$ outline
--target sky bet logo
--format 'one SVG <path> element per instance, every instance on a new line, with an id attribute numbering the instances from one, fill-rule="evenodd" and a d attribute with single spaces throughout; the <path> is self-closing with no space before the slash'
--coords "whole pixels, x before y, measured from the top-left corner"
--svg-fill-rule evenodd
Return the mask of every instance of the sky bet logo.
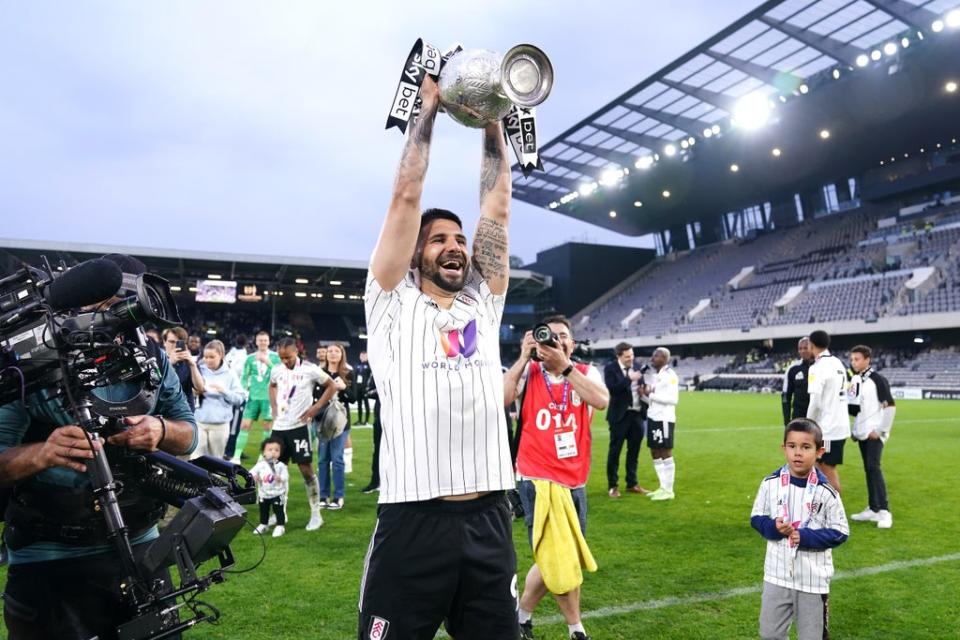
<path id="1" fill-rule="evenodd" d="M 456 329 L 445 332 L 440 330 L 440 337 L 441 345 L 445 353 L 448 358 L 455 358 L 459 355 L 469 358 L 476 352 L 477 344 L 477 333 L 476 320 L 472 320 L 461 330 Z"/>

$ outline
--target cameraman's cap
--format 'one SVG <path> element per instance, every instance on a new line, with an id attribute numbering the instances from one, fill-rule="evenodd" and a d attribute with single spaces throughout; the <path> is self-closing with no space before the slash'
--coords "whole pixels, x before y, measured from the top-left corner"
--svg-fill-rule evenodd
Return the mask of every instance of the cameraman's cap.
<path id="1" fill-rule="evenodd" d="M 114 253 L 102 256 L 103 259 L 110 261 L 117 265 L 123 274 L 123 278 L 121 287 L 116 294 L 132 293 L 136 293 L 136 282 L 138 277 L 146 272 L 146 265 L 138 259 L 129 255 Z"/>

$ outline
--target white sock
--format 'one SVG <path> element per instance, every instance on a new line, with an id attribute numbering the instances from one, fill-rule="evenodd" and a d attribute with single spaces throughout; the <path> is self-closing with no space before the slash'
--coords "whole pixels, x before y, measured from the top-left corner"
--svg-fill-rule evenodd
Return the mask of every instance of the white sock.
<path id="1" fill-rule="evenodd" d="M 319 485 L 318 478 L 316 475 L 310 480 L 305 481 L 305 487 L 308 499 L 308 503 L 310 506 L 312 512 L 319 512 L 320 499 L 319 494 Z"/>
<path id="2" fill-rule="evenodd" d="M 675 463 L 674 458 L 670 457 L 662 460 L 663 478 L 661 482 L 665 489 L 672 493 L 674 488 L 675 472 Z"/>
<path id="3" fill-rule="evenodd" d="M 344 450 L 344 473 L 352 473 L 353 447 L 346 447 Z"/>
<path id="4" fill-rule="evenodd" d="M 520 624 L 524 624 L 532 619 L 532 612 L 524 610 L 522 607 L 518 609 L 518 618 Z"/>
<path id="5" fill-rule="evenodd" d="M 655 472 L 658 478 L 660 484 L 660 488 L 666 488 L 666 484 L 664 467 L 663 460 L 659 459 L 653 459 L 654 468 Z"/>
<path id="6" fill-rule="evenodd" d="M 586 634 L 585 630 L 581 622 L 573 624 L 568 624 L 568 634 L 571 635 L 576 632 L 580 632 Z"/>

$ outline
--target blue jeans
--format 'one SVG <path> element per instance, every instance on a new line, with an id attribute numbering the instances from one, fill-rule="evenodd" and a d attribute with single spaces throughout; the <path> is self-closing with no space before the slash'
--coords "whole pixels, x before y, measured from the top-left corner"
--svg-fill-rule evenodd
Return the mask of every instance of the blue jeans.
<path id="1" fill-rule="evenodd" d="M 532 481 L 524 479 L 518 482 L 517 487 L 521 502 L 524 508 L 524 518 L 528 531 L 528 540 L 532 547 L 532 533 L 533 529 L 536 498 L 536 488 Z M 582 535 L 586 535 L 587 501 L 585 486 L 574 489 L 570 489 L 571 495 L 578 518 Z"/>
<path id="2" fill-rule="evenodd" d="M 331 497 L 331 466 L 332 468 L 332 478 L 334 489 L 332 496 L 335 499 L 343 498 L 345 493 L 344 460 L 344 448 L 348 433 L 347 430 L 331 440 L 319 438 L 317 450 L 318 456 L 318 468 L 319 488 L 321 500 Z"/>

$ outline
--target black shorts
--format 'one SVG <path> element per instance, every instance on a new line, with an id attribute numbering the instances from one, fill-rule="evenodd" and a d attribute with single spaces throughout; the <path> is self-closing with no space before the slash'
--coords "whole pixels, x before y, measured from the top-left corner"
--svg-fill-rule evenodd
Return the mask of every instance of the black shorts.
<path id="1" fill-rule="evenodd" d="M 675 423 L 671 422 L 652 420 L 648 419 L 646 428 L 647 434 L 647 441 L 649 449 L 670 449 L 674 448 L 674 439 Z"/>
<path id="2" fill-rule="evenodd" d="M 519 639 L 516 559 L 512 536 L 512 514 L 504 492 L 496 492 L 471 501 L 455 502 L 439 500 L 381 505 L 366 559 L 360 589 L 358 640 L 432 640 L 443 623 L 451 637 L 461 640 L 496 638 L 506 640 Z"/>
<path id="3" fill-rule="evenodd" d="M 283 442 L 279 461 L 285 464 L 292 460 L 295 463 L 312 463 L 312 457 L 311 440 L 309 434 L 308 427 L 306 425 L 290 430 L 278 430 L 274 429 L 271 434 L 271 437 L 279 439 Z"/>
<path id="4" fill-rule="evenodd" d="M 818 462 L 835 466 L 843 464 L 843 458 L 845 439 L 839 440 L 824 440 L 825 451 L 822 457 L 818 459 Z"/>

